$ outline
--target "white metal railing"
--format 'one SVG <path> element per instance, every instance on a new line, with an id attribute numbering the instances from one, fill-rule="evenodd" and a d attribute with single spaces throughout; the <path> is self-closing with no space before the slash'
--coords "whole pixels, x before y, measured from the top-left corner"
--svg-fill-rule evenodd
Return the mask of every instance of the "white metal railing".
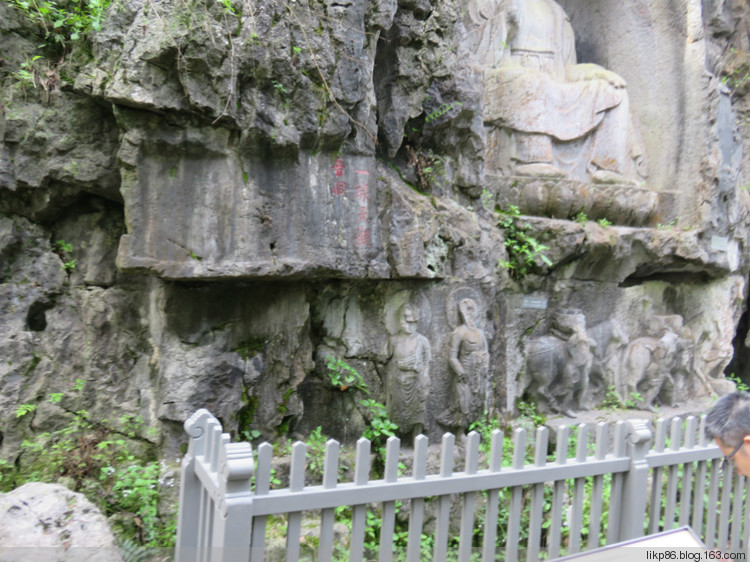
<path id="1" fill-rule="evenodd" d="M 377 553 L 378 560 L 468 560 L 480 552 L 482 560 L 538 560 L 542 554 L 551 558 L 689 524 L 709 546 L 740 551 L 748 534 L 746 478 L 737 478 L 731 468 L 721 469 L 719 447 L 705 440 L 702 421 L 694 417 L 659 420 L 653 433 L 645 420 L 560 428 L 556 433 L 556 455 L 548 459 L 549 429 L 541 426 L 533 432 L 533 448 L 527 445 L 529 431 L 520 428 L 513 431 L 511 453 L 503 464 L 503 432 L 492 433 L 488 454 L 481 454 L 479 435 L 472 431 L 458 449 L 453 434 L 443 435 L 438 471 L 428 474 L 428 440 L 424 435 L 415 438 L 410 474 L 399 476 L 400 441 L 391 437 L 386 444 L 383 478 L 370 481 L 370 442 L 363 438 L 357 442 L 352 482 L 338 482 L 341 445 L 332 439 L 326 443 L 321 485 L 306 486 L 306 444 L 299 442 L 292 446 L 289 485 L 283 489 L 272 489 L 272 445 L 260 444 L 254 457 L 250 443 L 233 443 L 209 411 L 200 409 L 184 423 L 191 440 L 182 467 L 176 559 L 181 562 L 269 560 L 266 532 L 274 524 L 287 534 L 281 558 L 292 562 L 305 555 L 323 561 L 345 556 L 350 560 L 372 559 Z M 334 526 L 340 506 L 350 506 L 348 540 L 334 545 Z M 302 552 L 303 524 L 313 518 L 318 521 L 314 552 Z M 404 544 L 394 545 L 394 530 L 404 527 L 404 516 L 408 513 L 408 537 Z M 365 545 L 366 532 L 372 536 L 374 518 L 380 526 L 379 541 Z M 464 453 L 463 470 L 455 471 L 453 455 L 462 448 Z M 281 527 L 269 517 L 287 516 Z"/>

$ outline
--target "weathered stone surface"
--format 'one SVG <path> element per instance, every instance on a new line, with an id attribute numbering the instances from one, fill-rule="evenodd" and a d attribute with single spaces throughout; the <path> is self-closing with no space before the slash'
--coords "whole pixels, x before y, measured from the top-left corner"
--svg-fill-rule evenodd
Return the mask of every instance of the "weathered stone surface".
<path id="1" fill-rule="evenodd" d="M 741 50 L 747 51 L 747 9 L 740 1 L 650 0 L 641 3 L 560 1 L 575 30 L 578 62 L 597 64 L 622 76 L 648 153 L 648 182 L 637 187 L 485 175 L 487 140 L 483 114 L 483 67 L 474 54 L 478 38 L 466 5 L 458 1 L 244 2 L 197 2 L 190 11 L 174 2 L 113 2 L 98 32 L 91 34 L 91 58 L 76 47 L 67 60 L 34 60 L 37 90 L 15 78 L 44 36 L 7 3 L 0 3 L 0 95 L 0 392 L 2 456 L 14 461 L 24 438 L 60 426 L 62 409 L 85 408 L 101 418 L 134 413 L 161 430 L 153 439 L 170 455 L 179 449 L 182 420 L 198 407 L 210 407 L 232 433 L 258 429 L 265 437 L 309 432 L 321 425 L 327 434 L 348 439 L 359 437 L 372 416 L 359 391 L 332 388 L 326 365 L 329 355 L 358 369 L 374 400 L 386 403 L 397 311 L 410 302 L 431 352 L 424 426 L 434 436 L 447 428 L 438 415 L 457 406 L 449 359 L 461 295 L 473 294 L 490 361 L 468 417 L 480 416 L 479 407 L 511 411 L 527 389 L 528 343 L 549 334 L 554 318 L 567 309 L 580 309 L 595 345 L 586 402 L 597 405 L 616 379 L 616 365 L 604 362 L 608 345 L 622 357 L 631 342 L 648 336 L 650 317 L 682 317 L 681 345 L 693 364 L 680 367 L 678 394 L 722 393 L 729 387 L 723 375 L 734 348 L 744 351 L 748 216 L 746 122 L 748 113 Z M 514 238 L 484 206 L 519 206 L 532 241 L 550 247 L 525 279 L 497 266 Z M 17 404 L 37 404 L 34 414 L 15 418 Z M 65 392 L 61 406 L 47 403 L 49 392 Z M 81 392 L 69 391 L 78 377 L 86 382 Z"/>
<path id="2" fill-rule="evenodd" d="M 503 210 L 514 204 L 523 214 L 566 219 L 574 219 L 578 216 L 582 215 L 591 220 L 603 220 L 610 224 L 637 226 L 653 226 L 659 215 L 660 209 L 671 209 L 672 200 L 664 197 L 665 201 L 661 205 L 659 194 L 648 189 L 627 184 L 612 185 L 587 183 L 569 180 L 512 176 L 503 176 L 487 173 L 485 177 L 485 189 L 495 197 L 495 203 Z"/>
<path id="3" fill-rule="evenodd" d="M 103 514 L 82 494 L 73 492 L 61 485 L 34 482 L 26 484 L 6 494 L 0 494 L 0 556 L 6 561 L 48 561 L 52 562 L 73 561 L 120 561 L 121 557 L 112 533 Z"/>

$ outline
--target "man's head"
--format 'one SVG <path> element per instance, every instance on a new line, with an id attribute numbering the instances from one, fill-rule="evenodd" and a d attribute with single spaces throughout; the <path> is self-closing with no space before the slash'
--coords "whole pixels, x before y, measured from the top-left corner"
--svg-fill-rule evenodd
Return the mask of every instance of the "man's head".
<path id="1" fill-rule="evenodd" d="M 740 475 L 750 476 L 750 393 L 744 392 L 735 392 L 720 398 L 707 415 L 705 431 L 708 437 L 714 438 L 721 449 L 725 457 L 730 458 L 735 464 Z"/>

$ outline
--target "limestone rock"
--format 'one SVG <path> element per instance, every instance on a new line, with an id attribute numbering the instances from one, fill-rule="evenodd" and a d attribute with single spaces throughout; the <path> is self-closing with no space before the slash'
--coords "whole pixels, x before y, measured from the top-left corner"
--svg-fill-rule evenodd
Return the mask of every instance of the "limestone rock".
<path id="1" fill-rule="evenodd" d="M 26 484 L 6 494 L 0 494 L 0 556 L 6 561 L 98 561 L 115 562 L 121 559 L 114 537 L 103 514 L 82 495 L 57 484 L 34 483 Z"/>

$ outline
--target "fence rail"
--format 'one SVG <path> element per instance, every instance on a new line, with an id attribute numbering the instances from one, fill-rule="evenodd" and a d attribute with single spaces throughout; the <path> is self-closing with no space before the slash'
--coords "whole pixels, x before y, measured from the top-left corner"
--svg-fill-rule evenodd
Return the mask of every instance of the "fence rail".
<path id="1" fill-rule="evenodd" d="M 337 441 L 326 442 L 321 484 L 307 485 L 307 446 L 299 441 L 292 446 L 288 488 L 271 490 L 273 449 L 268 443 L 261 444 L 254 455 L 250 443 L 233 443 L 210 412 L 200 409 L 184 423 L 191 442 L 182 466 L 176 559 L 180 562 L 202 562 L 313 558 L 321 561 L 337 559 L 420 560 L 538 560 L 542 554 L 550 558 L 689 524 L 709 546 L 740 551 L 750 533 L 750 517 L 746 517 L 748 483 L 718 462 L 722 457 L 717 445 L 705 441 L 702 420 L 692 417 L 657 421 L 654 432 L 644 420 L 560 428 L 553 436 L 547 427 L 513 430 L 511 439 L 496 430 L 484 447 L 475 431 L 464 437 L 458 446 L 454 435 L 444 434 L 438 453 L 430 450 L 426 436 L 416 437 L 413 451 L 402 452 L 398 438 L 388 439 L 381 478 L 371 480 L 371 445 L 365 438 L 357 441 L 352 482 L 339 482 L 342 449 Z M 337 521 L 347 520 L 347 538 L 336 540 Z M 284 544 L 270 544 L 268 534 L 286 533 Z M 405 453 L 412 464 L 408 475 L 400 474 Z M 461 470 L 456 470 L 456 456 L 463 453 Z M 429 473 L 436 453 L 440 466 Z M 316 529 L 311 535 L 308 526 L 314 520 Z M 551 436 L 556 453 L 549 454 Z"/>

